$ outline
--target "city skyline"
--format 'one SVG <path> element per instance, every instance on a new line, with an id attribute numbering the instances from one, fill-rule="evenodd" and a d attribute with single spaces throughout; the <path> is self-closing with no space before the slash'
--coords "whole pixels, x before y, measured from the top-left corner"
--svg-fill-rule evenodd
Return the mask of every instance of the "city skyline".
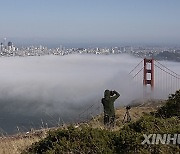
<path id="1" fill-rule="evenodd" d="M 68 0 L 55 0 L 51 1 L 47 0 L 29 1 L 17 0 L 15 1 L 7 0 L 1 2 L 0 16 L 1 20 L 0 33 L 0 38 L 2 43 L 4 37 L 10 38 L 13 42 L 25 44 L 31 43 L 40 44 L 89 44 L 87 45 L 96 44 L 138 43 L 177 44 L 180 42 L 180 21 L 178 20 L 180 1 L 176 0 L 171 1 L 169 0 L 160 0 L 158 1 L 154 0 L 150 1 L 144 0 L 133 1 L 129 0 L 125 1 L 119 1 L 101 0 L 97 1 L 93 0 L 89 1 L 78 0 L 74 1 Z"/>

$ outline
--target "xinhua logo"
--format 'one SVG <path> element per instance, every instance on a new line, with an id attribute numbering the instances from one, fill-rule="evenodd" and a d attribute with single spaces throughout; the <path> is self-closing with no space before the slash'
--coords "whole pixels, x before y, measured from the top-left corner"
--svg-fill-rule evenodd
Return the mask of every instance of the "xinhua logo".
<path id="1" fill-rule="evenodd" d="M 141 144 L 180 144 L 180 134 L 148 134 L 150 135 L 143 134 L 144 140 Z"/>

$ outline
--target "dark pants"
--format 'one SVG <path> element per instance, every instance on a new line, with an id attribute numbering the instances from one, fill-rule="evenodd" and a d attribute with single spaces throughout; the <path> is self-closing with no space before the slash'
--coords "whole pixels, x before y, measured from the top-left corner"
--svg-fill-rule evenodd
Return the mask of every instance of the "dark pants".
<path id="1" fill-rule="evenodd" d="M 107 126 L 114 127 L 115 117 L 115 115 L 111 116 L 108 115 L 104 115 L 104 125 Z"/>

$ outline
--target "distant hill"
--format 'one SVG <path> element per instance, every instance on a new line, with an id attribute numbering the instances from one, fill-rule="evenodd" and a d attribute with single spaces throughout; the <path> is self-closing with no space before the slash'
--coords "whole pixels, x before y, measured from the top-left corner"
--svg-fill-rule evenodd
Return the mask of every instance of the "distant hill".
<path id="1" fill-rule="evenodd" d="M 174 52 L 165 51 L 161 52 L 155 56 L 154 57 L 155 59 L 160 60 L 166 60 L 180 62 L 180 52 Z"/>

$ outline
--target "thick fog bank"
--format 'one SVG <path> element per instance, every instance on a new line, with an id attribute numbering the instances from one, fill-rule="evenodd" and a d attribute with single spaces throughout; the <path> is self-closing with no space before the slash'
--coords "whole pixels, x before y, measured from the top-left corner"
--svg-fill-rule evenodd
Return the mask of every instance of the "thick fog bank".
<path id="1" fill-rule="evenodd" d="M 70 55 L 66 56 L 53 56 L 31 57 L 21 58 L 17 57 L 5 58 L 1 58 L 0 63 L 0 109 L 0 124 L 1 132 L 5 131 L 9 133 L 15 132 L 17 126 L 26 128 L 33 127 L 38 127 L 47 122 L 49 126 L 59 122 L 74 122 L 82 111 L 92 104 L 97 104 L 97 106 L 101 106 L 101 100 L 104 90 L 107 89 L 117 90 L 121 95 L 116 102 L 116 106 L 128 104 L 133 100 L 142 97 L 142 93 L 135 85 L 129 73 L 142 59 L 135 58 L 128 55 Z M 168 63 L 169 66 L 174 67 L 175 71 L 179 71 L 179 63 Z"/>

